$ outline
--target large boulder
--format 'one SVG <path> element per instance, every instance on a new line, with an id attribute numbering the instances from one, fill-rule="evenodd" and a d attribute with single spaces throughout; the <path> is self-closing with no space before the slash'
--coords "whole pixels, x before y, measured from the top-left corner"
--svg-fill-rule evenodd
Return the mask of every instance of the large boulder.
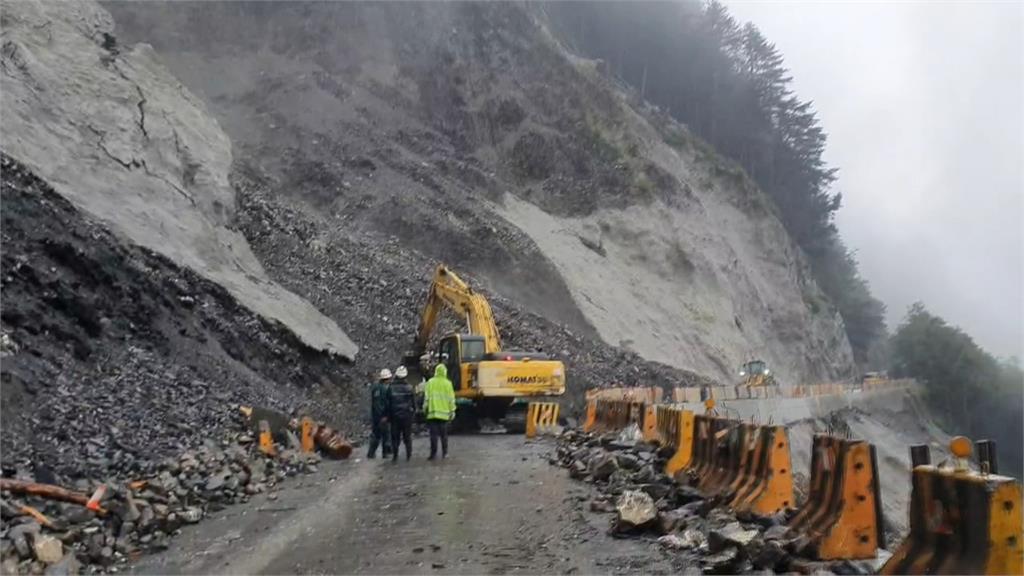
<path id="1" fill-rule="evenodd" d="M 652 498 L 644 492 L 637 490 L 625 490 L 618 499 L 616 507 L 617 515 L 615 527 L 615 532 L 629 532 L 641 529 L 653 523 L 657 516 L 657 509 Z"/>
<path id="2" fill-rule="evenodd" d="M 59 540 L 52 536 L 46 535 L 37 535 L 33 540 L 33 553 L 36 559 L 45 564 L 55 564 L 61 561 L 64 556 L 63 544 Z"/>
<path id="3" fill-rule="evenodd" d="M 619 467 L 617 461 L 614 455 L 606 452 L 602 452 L 590 459 L 589 468 L 591 477 L 598 481 L 606 481 Z"/>

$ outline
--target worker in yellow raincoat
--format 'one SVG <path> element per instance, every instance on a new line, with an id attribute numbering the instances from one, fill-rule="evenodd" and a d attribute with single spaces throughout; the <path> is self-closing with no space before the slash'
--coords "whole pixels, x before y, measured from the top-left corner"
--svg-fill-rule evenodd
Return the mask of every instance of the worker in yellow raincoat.
<path id="1" fill-rule="evenodd" d="M 443 458 L 447 458 L 448 448 L 448 423 L 454 419 L 456 408 L 455 396 L 452 382 L 448 379 L 446 365 L 438 364 L 435 369 L 433 377 L 427 382 L 425 387 L 423 407 L 430 436 L 430 455 L 428 459 L 432 460 L 436 458 L 438 438 L 440 438 Z"/>

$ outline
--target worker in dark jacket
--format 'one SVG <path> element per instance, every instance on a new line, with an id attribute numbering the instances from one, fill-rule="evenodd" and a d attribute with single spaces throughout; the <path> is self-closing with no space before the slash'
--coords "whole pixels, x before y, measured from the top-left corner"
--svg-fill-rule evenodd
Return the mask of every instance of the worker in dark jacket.
<path id="1" fill-rule="evenodd" d="M 411 458 L 412 444 L 412 424 L 415 411 L 415 396 L 414 389 L 406 380 L 408 374 L 405 366 L 399 366 L 395 371 L 395 377 L 389 388 L 388 397 L 388 416 L 391 429 L 392 445 L 392 460 L 397 462 L 399 443 L 400 439 L 404 442 L 407 461 Z"/>
<path id="2" fill-rule="evenodd" d="M 392 375 L 390 369 L 384 368 L 379 372 L 379 379 L 370 386 L 370 402 L 371 436 L 367 458 L 374 459 L 378 445 L 381 445 L 382 455 L 386 459 L 391 453 L 391 440 L 389 432 L 387 408 L 388 390 Z"/>

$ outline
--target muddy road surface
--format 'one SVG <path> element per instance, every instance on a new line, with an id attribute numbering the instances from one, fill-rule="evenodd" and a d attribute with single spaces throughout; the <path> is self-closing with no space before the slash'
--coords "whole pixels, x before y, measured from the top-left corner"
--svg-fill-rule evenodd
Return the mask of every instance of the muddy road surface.
<path id="1" fill-rule="evenodd" d="M 412 461 L 366 460 L 364 452 L 348 462 L 326 462 L 317 473 L 287 482 L 276 495 L 259 495 L 248 503 L 219 511 L 173 540 L 169 551 L 143 559 L 132 568 L 134 573 L 395 574 L 627 573 L 671 573 L 688 568 L 649 541 L 616 539 L 606 534 L 610 516 L 591 513 L 586 508 L 593 494 L 589 485 L 571 480 L 564 469 L 550 465 L 546 459 L 553 445 L 545 441 L 527 442 L 519 435 L 454 436 L 448 460 L 426 461 L 427 439 L 416 437 Z"/>

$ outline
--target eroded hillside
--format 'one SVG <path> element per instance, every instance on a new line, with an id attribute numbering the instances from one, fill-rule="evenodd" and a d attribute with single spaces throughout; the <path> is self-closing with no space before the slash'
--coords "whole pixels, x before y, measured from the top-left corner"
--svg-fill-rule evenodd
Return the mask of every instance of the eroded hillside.
<path id="1" fill-rule="evenodd" d="M 183 83 L 202 97 L 235 143 L 237 161 L 269 174 L 274 192 L 346 231 L 397 239 L 403 247 L 471 272 L 488 288 L 582 334 L 597 334 L 607 343 L 637 351 L 642 356 L 729 381 L 743 360 L 765 356 L 786 383 L 848 377 L 853 359 L 838 316 L 810 278 L 803 257 L 783 229 L 770 202 L 739 169 L 721 159 L 683 128 L 632 103 L 602 76 L 600 63 L 573 58 L 547 33 L 538 15 L 518 4 L 146 4 L 110 3 L 121 40 L 150 42 Z"/>
<path id="2" fill-rule="evenodd" d="M 4 127 L 1 147 L 78 206 L 107 223 L 135 243 L 155 251 L 225 287 L 240 302 L 269 320 L 282 322 L 307 345 L 352 359 L 358 348 L 337 325 L 303 300 L 271 281 L 243 238 L 230 228 L 236 200 L 227 179 L 232 161 L 231 142 L 199 101 L 167 71 L 149 45 L 119 46 L 112 33 L 114 24 L 109 14 L 94 2 L 63 3 L 28 0 L 4 6 L 2 33 L 2 56 Z"/>

